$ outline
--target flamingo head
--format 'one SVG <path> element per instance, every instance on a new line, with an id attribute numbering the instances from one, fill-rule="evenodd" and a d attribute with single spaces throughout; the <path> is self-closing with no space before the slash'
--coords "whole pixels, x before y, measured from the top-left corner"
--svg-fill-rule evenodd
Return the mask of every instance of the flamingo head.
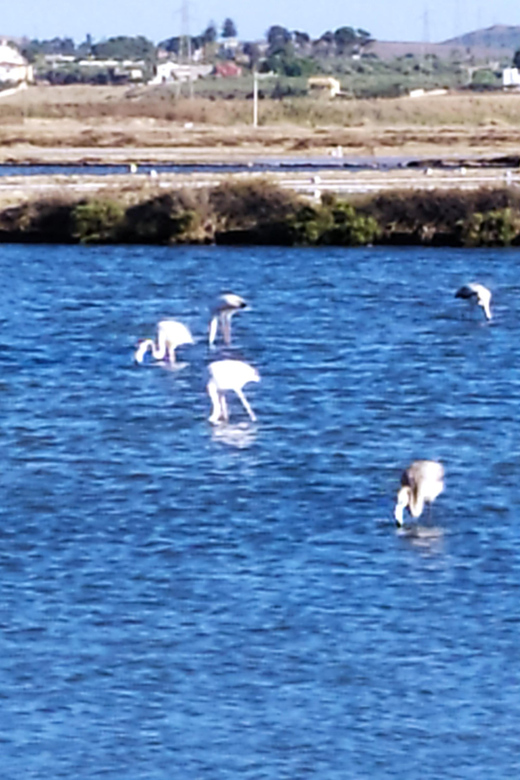
<path id="1" fill-rule="evenodd" d="M 140 364 L 143 363 L 145 355 L 149 349 L 153 346 L 153 342 L 149 339 L 145 339 L 140 341 L 134 354 L 134 358 L 136 362 Z"/>

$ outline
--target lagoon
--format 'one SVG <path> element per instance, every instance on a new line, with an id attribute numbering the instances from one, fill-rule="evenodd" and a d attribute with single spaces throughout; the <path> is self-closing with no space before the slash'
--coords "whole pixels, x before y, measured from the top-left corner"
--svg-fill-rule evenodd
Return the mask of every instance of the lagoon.
<path id="1" fill-rule="evenodd" d="M 518 771 L 520 592 L 519 284 L 517 251 L 404 248 L 107 247 L 3 245 L 1 257 L 0 338 L 1 469 L 0 478 L 0 724 L 3 777 L 149 780 L 318 778 L 322 780 L 513 777 Z M 211 427 L 205 384 L 209 354 L 206 343 L 209 308 L 216 294 L 229 289 L 247 298 L 252 308 L 234 318 L 232 355 L 253 363 L 263 380 L 246 391 L 259 422 L 251 424 L 233 401 L 229 427 Z M 442 460 L 447 486 L 418 537 L 398 534 L 391 515 L 402 468 L 417 456 Z M 153 334 L 157 320 L 176 316 L 190 326 L 198 344 L 181 348 L 182 370 L 133 364 L 136 340 Z M 492 288 L 494 317 L 490 324 L 453 297 L 459 286 L 474 279 Z"/>

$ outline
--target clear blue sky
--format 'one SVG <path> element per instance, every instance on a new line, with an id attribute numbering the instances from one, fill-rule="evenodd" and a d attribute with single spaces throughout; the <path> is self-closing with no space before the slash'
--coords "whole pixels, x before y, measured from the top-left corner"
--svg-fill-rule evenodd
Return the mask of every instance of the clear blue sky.
<path id="1" fill-rule="evenodd" d="M 241 39 L 253 40 L 263 37 L 270 24 L 279 24 L 291 30 L 296 29 L 307 32 L 314 38 L 327 30 L 333 30 L 344 25 L 364 28 L 379 40 L 409 40 L 437 42 L 465 32 L 497 24 L 520 25 L 520 5 L 512 0 L 431 0 L 424 2 L 413 0 L 355 0 L 343 3 L 335 0 L 265 0 L 256 3 L 251 0 L 184 0 L 188 13 L 188 25 L 183 24 L 182 0 L 92 0 L 86 3 L 76 3 L 69 0 L 23 0 L 23 2 L 4 2 L 0 19 L 0 35 L 43 38 L 70 36 L 79 44 L 89 32 L 95 41 L 115 35 L 144 35 L 155 42 L 188 31 L 192 34 L 200 33 L 212 19 L 219 30 L 225 17 L 233 18 Z"/>

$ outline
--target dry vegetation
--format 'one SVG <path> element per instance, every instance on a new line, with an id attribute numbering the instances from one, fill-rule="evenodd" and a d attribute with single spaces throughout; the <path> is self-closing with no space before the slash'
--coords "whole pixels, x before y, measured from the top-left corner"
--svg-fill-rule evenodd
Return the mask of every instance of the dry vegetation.
<path id="1" fill-rule="evenodd" d="M 378 243 L 456 246 L 520 246 L 520 194 L 505 188 L 467 192 L 461 190 L 410 192 L 401 191 L 347 199 L 326 192 L 319 202 L 311 203 L 300 196 L 282 189 L 268 179 L 223 182 L 214 188 L 175 190 L 155 193 L 142 191 L 131 198 L 120 192 L 85 198 L 49 196 L 0 210 L 0 242 L 165 244 L 202 243 L 353 246 Z"/>
<path id="2" fill-rule="evenodd" d="M 252 100 L 218 100 L 178 97 L 172 90 L 116 87 L 72 86 L 68 87 L 34 87 L 0 101 L 0 161 L 49 160 L 56 148 L 69 155 L 67 161 L 79 160 L 89 148 L 108 161 L 118 149 L 117 160 L 125 149 L 130 160 L 136 148 L 150 151 L 149 158 L 160 160 L 212 159 L 218 161 L 264 154 L 317 155 L 330 153 L 331 148 L 341 145 L 347 154 L 385 154 L 466 155 L 514 153 L 518 151 L 518 132 L 520 128 L 520 94 L 455 94 L 432 98 L 413 99 L 409 98 L 331 101 L 309 98 L 287 98 L 283 101 L 261 100 L 259 110 L 260 128 L 252 128 Z"/>
<path id="3" fill-rule="evenodd" d="M 0 100 L 0 162 L 245 162 L 265 157 L 325 157 L 341 145 L 345 156 L 405 156 L 475 158 L 519 157 L 520 94 L 460 94 L 414 100 L 409 98 L 332 101 L 305 97 L 260 101 L 260 127 L 252 128 L 252 100 L 184 98 L 167 89 L 75 86 L 67 87 L 35 87 Z M 378 179 L 369 189 L 377 194 L 362 200 L 336 201 L 334 195 L 324 195 L 321 205 L 277 188 L 292 185 L 283 171 L 262 182 L 249 173 L 226 174 L 171 174 L 175 181 L 143 174 L 107 177 L 61 175 L 4 179 L 0 200 L 0 240 L 164 243 L 229 241 L 311 244 L 409 243 L 463 245 L 520 245 L 520 203 L 515 190 L 503 190 L 504 171 L 490 170 L 490 181 L 470 185 L 471 171 L 465 171 L 459 189 L 447 193 L 444 170 L 424 178 L 423 171 L 392 170 L 392 189 L 384 181 L 385 171 L 351 173 L 360 184 L 369 176 Z M 506 182 L 514 182 L 510 169 Z"/>

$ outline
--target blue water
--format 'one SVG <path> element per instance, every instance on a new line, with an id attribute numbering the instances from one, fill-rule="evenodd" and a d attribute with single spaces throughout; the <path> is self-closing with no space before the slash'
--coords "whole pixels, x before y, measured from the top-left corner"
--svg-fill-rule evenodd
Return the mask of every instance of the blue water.
<path id="1" fill-rule="evenodd" d="M 80 165 L 68 164 L 0 164 L 0 179 L 5 176 L 16 176 L 69 175 L 78 176 L 85 175 L 92 176 L 129 175 L 129 165 L 89 164 Z M 245 165 L 233 165 L 203 164 L 199 165 L 179 164 L 161 164 L 139 163 L 137 172 L 143 174 L 149 174 L 152 169 L 160 173 L 218 172 L 224 170 L 228 172 L 263 170 L 264 166 L 258 165 L 249 166 Z"/>
<path id="2" fill-rule="evenodd" d="M 3 780 L 106 778 L 110 780 L 240 780 L 509 779 L 520 773 L 520 522 L 520 360 L 520 287 L 517 251 L 403 249 L 103 248 L 2 246 L 0 314 L 0 750 Z M 250 424 L 240 405 L 232 401 L 230 426 L 211 428 L 205 384 L 207 315 L 214 295 L 229 288 L 249 299 L 252 309 L 235 316 L 233 352 L 257 366 L 263 381 L 245 389 L 259 422 Z M 391 516 L 401 470 L 415 457 L 438 458 L 446 465 L 446 488 L 414 537 L 397 533 Z M 200 340 L 179 350 L 183 369 L 133 365 L 133 346 L 163 317 L 180 317 Z M 452 296 L 459 285 L 473 279 L 492 287 L 495 317 L 491 323 Z"/>
<path id="3" fill-rule="evenodd" d="M 159 173 L 225 172 L 251 172 L 274 171 L 282 169 L 297 170 L 310 170 L 321 169 L 344 170 L 389 169 L 404 167 L 413 164 L 420 165 L 422 161 L 399 157 L 369 157 L 335 158 L 329 157 L 315 158 L 310 157 L 297 159 L 285 158 L 256 159 L 247 163 L 177 163 L 138 163 L 137 173 L 149 174 L 152 169 Z M 80 175 L 99 176 L 129 174 L 129 166 L 124 164 L 25 164 L 3 163 L 0 166 L 0 179 L 5 176 L 66 175 Z"/>

